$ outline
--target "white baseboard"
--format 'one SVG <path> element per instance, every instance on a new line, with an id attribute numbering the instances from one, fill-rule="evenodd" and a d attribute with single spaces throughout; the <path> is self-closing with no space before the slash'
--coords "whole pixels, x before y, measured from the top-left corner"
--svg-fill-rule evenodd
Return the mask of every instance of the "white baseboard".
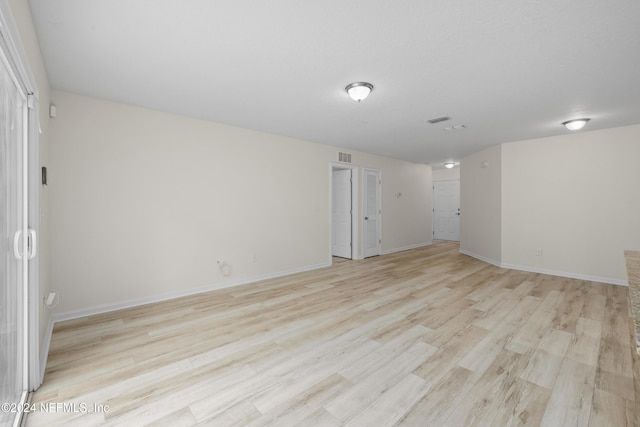
<path id="1" fill-rule="evenodd" d="M 40 373 L 39 384 L 43 383 L 48 357 L 49 350 L 53 331 L 54 325 L 54 320 L 50 316 L 46 331 L 40 346 Z"/>
<path id="2" fill-rule="evenodd" d="M 466 250 L 460 249 L 460 253 L 464 254 L 499 267 L 503 268 L 516 270 L 549 275 L 576 279 L 594 282 L 618 285 L 623 286 L 628 286 L 628 281 L 619 279 L 605 277 L 601 277 L 569 272 L 539 268 L 527 266 L 502 263 L 479 255 Z"/>
<path id="3" fill-rule="evenodd" d="M 382 252 L 382 255 L 385 255 L 394 253 L 408 250 L 415 249 L 431 245 L 434 243 L 431 241 L 427 242 L 426 242 L 408 246 L 386 250 Z"/>
<path id="4" fill-rule="evenodd" d="M 529 272 L 537 273 L 570 278 L 594 282 L 618 285 L 623 286 L 628 286 L 628 281 L 619 279 L 587 275 L 576 273 L 553 270 L 532 267 L 519 265 L 507 264 L 501 264 L 500 267 L 505 268 Z"/>
<path id="5" fill-rule="evenodd" d="M 465 250 L 461 248 L 459 251 L 461 253 L 472 257 L 480 260 L 487 263 L 500 267 L 502 267 L 500 262 L 493 260 L 477 254 L 473 252 Z"/>
<path id="6" fill-rule="evenodd" d="M 181 291 L 173 292 L 152 297 L 130 300 L 112 304 L 99 305 L 86 309 L 56 314 L 53 317 L 53 322 L 58 322 L 80 318 L 123 309 L 135 307 L 152 303 L 213 291 L 246 284 L 254 283 L 264 280 L 286 276 L 293 274 L 317 269 L 327 267 L 331 265 L 331 260 L 323 263 L 296 268 L 242 279 L 226 281 L 212 285 Z"/>

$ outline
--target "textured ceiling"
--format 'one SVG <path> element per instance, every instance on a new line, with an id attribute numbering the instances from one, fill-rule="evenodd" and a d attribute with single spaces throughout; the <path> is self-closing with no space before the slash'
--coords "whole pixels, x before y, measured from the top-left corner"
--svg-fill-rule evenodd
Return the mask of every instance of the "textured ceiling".
<path id="1" fill-rule="evenodd" d="M 640 123 L 640 1 L 634 0 L 497 1 L 441 0 L 243 1 L 179 0 L 29 0 L 52 88 L 292 137 L 439 166 L 498 143 L 569 133 L 559 123 L 568 119 L 585 116 L 593 118 L 584 131 Z M 349 99 L 343 88 L 353 81 L 368 81 L 376 87 L 370 97 L 359 104 Z M 452 120 L 432 125 L 426 120 L 445 114 Z M 466 129 L 449 133 L 442 128 L 463 123 Z"/>

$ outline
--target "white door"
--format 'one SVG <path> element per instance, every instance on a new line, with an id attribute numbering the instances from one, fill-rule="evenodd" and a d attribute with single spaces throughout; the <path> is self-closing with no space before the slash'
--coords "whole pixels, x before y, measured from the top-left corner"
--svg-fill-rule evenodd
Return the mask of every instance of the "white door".
<path id="1" fill-rule="evenodd" d="M 352 169 L 344 170 L 332 170 L 332 255 L 352 259 L 352 214 L 351 210 L 352 202 Z"/>
<path id="2" fill-rule="evenodd" d="M 380 190 L 381 184 L 380 171 L 372 170 L 364 170 L 364 176 L 363 189 L 364 195 L 363 199 L 364 221 L 364 257 L 376 256 L 381 254 L 381 201 Z"/>
<path id="3" fill-rule="evenodd" d="M 6 405 L 18 405 L 25 400 L 28 386 L 27 367 L 27 326 L 25 322 L 26 304 L 25 292 L 27 285 L 27 247 L 26 170 L 26 133 L 27 101 L 26 96 L 20 89 L 4 55 L 0 51 L 0 134 L 0 402 Z M 14 411 L 0 411 L 0 425 L 10 425 L 20 416 Z"/>
<path id="4" fill-rule="evenodd" d="M 439 240 L 460 241 L 460 180 L 451 180 L 449 181 L 435 181 L 433 189 L 434 211 L 434 219 L 433 223 L 434 229 L 434 239 Z"/>

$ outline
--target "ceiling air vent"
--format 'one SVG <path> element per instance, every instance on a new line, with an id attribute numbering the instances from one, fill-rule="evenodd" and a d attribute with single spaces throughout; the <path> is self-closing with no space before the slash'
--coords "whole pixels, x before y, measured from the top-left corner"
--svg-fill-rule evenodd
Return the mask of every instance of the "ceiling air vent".
<path id="1" fill-rule="evenodd" d="M 429 122 L 427 123 L 434 124 L 445 121 L 450 120 L 450 117 L 446 116 L 441 116 L 426 121 Z"/>
<path id="2" fill-rule="evenodd" d="M 351 163 L 351 155 L 350 153 L 338 152 L 338 161 L 340 162 L 347 163 Z"/>

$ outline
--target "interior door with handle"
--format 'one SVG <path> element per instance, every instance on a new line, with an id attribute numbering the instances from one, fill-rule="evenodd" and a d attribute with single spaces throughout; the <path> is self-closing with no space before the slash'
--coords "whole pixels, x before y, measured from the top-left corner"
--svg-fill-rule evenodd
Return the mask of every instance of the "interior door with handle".
<path id="1" fill-rule="evenodd" d="M 352 169 L 332 170 L 332 256 L 336 256 L 351 259 L 352 255 L 352 174 Z"/>
<path id="2" fill-rule="evenodd" d="M 439 240 L 460 241 L 460 180 L 449 180 L 447 181 L 435 181 L 433 188 L 434 214 L 433 219 L 434 239 Z"/>
<path id="3" fill-rule="evenodd" d="M 374 170 L 364 169 L 363 191 L 364 195 L 363 199 L 364 221 L 363 225 L 364 233 L 364 257 L 376 256 L 381 254 L 381 184 L 380 171 Z"/>

